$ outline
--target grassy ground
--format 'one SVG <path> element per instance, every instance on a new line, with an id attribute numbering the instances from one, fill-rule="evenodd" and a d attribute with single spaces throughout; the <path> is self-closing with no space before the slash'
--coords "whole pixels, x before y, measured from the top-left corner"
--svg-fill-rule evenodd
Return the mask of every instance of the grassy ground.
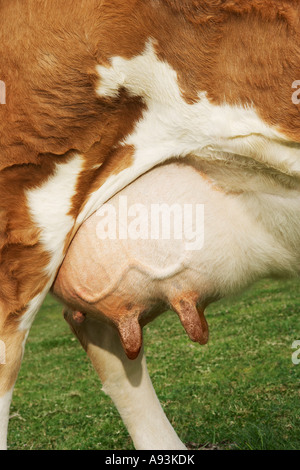
<path id="1" fill-rule="evenodd" d="M 300 340 L 300 284 L 296 281 L 282 282 L 262 281 L 233 302 L 223 301 L 209 307 L 207 314 L 211 335 L 210 343 L 204 347 L 190 343 L 175 314 L 169 312 L 144 329 L 144 337 L 149 370 L 157 393 L 169 418 L 182 440 L 192 448 L 253 449 L 300 449 L 300 366 L 293 365 L 291 358 L 293 341 Z M 9 430 L 9 449 L 133 449 L 130 438 L 110 400 L 101 390 L 101 385 L 84 352 L 69 331 L 61 316 L 61 309 L 52 298 L 48 297 L 32 329 L 28 342 L 24 360 L 16 387 L 11 411 L 12 417 Z"/>

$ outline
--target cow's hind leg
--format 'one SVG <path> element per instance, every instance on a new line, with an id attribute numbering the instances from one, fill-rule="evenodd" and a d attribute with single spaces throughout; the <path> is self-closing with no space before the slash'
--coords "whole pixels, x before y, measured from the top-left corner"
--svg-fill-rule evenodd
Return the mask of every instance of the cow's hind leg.
<path id="1" fill-rule="evenodd" d="M 165 450 L 180 450 L 185 448 L 166 417 L 159 402 L 151 382 L 147 369 L 145 357 L 142 350 L 136 360 L 129 360 L 125 354 L 117 332 L 113 326 L 87 318 L 81 323 L 72 313 L 66 311 L 64 315 L 72 330 L 78 338 L 91 360 L 102 382 L 104 391 L 114 402 L 133 440 L 136 449 Z"/>
<path id="2" fill-rule="evenodd" d="M 24 351 L 24 347 L 27 334 L 27 330 L 21 330 L 19 320 L 15 317 L 3 322 L 0 326 L 0 339 L 1 343 L 0 366 L 0 450 L 5 450 L 7 446 L 7 431 L 9 416 L 9 412 L 15 381 L 16 381 L 21 364 Z"/>

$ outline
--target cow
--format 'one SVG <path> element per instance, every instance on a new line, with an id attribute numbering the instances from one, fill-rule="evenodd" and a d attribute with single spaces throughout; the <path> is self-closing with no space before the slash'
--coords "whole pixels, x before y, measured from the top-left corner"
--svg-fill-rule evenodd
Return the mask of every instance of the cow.
<path id="1" fill-rule="evenodd" d="M 6 364 L 0 366 L 0 448 L 6 448 L 9 409 L 28 334 L 37 312 L 54 281 L 77 231 L 110 198 L 155 167 L 174 159 L 189 160 L 223 193 L 240 193 L 244 211 L 254 213 L 270 234 L 274 232 L 284 251 L 278 251 L 283 274 L 299 275 L 299 226 L 300 124 L 299 101 L 293 87 L 298 78 L 300 4 L 297 0 L 91 0 L 51 0 L 0 0 L 1 27 L 0 32 L 0 77 L 5 93 L 0 105 L 0 340 L 6 345 Z M 156 442 L 149 442 L 145 433 L 139 448 L 160 447 L 158 432 Z M 183 448 L 174 434 L 167 447 Z M 128 395 L 132 410 L 144 408 Z M 277 271 L 270 258 L 270 271 Z M 144 393 L 152 393 L 149 382 Z"/>

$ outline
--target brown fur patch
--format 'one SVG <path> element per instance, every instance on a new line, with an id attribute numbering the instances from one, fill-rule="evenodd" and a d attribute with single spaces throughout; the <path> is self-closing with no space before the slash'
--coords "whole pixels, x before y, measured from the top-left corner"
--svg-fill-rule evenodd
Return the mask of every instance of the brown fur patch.
<path id="1" fill-rule="evenodd" d="M 103 165 L 90 190 L 91 193 L 101 187 L 104 182 L 112 175 L 116 175 L 120 173 L 129 167 L 133 164 L 133 157 L 135 149 L 131 146 L 122 146 L 112 153 L 111 157 L 107 159 Z"/>
<path id="2" fill-rule="evenodd" d="M 211 22 L 221 22 L 225 20 L 227 16 L 232 14 L 245 15 L 250 13 L 254 13 L 269 21 L 278 18 L 284 20 L 293 27 L 299 25 L 299 18 L 297 18 L 295 7 L 298 7 L 298 0 L 222 0 L 162 0 L 167 4 L 175 11 L 179 13 L 193 23 L 200 24 Z"/>
<path id="3" fill-rule="evenodd" d="M 232 1 L 192 2 L 188 0 L 184 2 L 174 2 L 186 5 L 181 14 L 170 18 L 164 33 L 156 36 L 158 40 L 157 51 L 160 57 L 170 63 L 178 73 L 179 81 L 183 93 L 188 102 L 197 101 L 199 91 L 205 91 L 210 101 L 217 105 L 224 104 L 247 106 L 253 104 L 260 117 L 268 124 L 277 128 L 291 139 L 300 142 L 300 120 L 299 107 L 292 103 L 292 82 L 298 78 L 298 62 L 300 55 L 300 2 L 272 1 Z M 189 16 L 189 6 L 193 3 L 201 16 L 206 17 L 207 21 L 200 21 L 200 24 L 188 23 L 184 26 L 184 18 Z M 160 17 L 162 22 L 167 22 L 168 12 L 162 12 Z M 174 29 L 176 33 L 171 40 Z"/>

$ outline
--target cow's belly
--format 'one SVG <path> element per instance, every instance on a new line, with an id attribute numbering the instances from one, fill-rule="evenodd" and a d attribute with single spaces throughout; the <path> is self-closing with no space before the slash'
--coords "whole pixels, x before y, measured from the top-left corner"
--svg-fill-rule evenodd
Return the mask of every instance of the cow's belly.
<path id="1" fill-rule="evenodd" d="M 54 293 L 66 303 L 71 309 L 114 322 L 121 333 L 127 353 L 133 355 L 132 348 L 132 337 L 139 337 L 139 327 L 169 306 L 177 311 L 190 337 L 196 341 L 205 342 L 208 335 L 202 313 L 207 304 L 216 299 L 238 291 L 253 281 L 264 276 L 295 273 L 300 265 L 300 242 L 294 221 L 288 227 L 289 216 L 282 215 L 286 209 L 283 197 L 245 193 L 226 192 L 216 185 L 203 173 L 190 166 L 177 163 L 171 163 L 157 168 L 144 175 L 111 199 L 101 210 L 91 216 L 80 228 L 69 249 L 54 286 Z M 299 199 L 293 193 L 286 205 L 296 213 L 300 224 Z M 158 209 L 162 209 L 164 218 L 157 217 Z M 298 251 L 294 245 L 298 236 Z M 131 340 L 126 346 L 129 331 Z M 198 317 L 195 309 L 198 304 Z"/>

